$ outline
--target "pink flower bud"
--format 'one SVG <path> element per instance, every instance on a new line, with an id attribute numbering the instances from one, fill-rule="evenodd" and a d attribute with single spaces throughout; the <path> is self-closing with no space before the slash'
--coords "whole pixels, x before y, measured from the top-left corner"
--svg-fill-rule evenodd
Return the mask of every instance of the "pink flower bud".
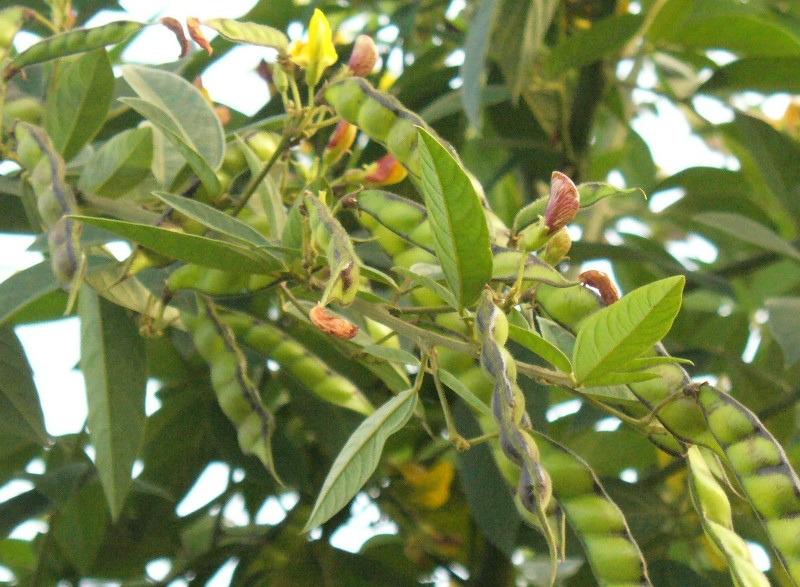
<path id="1" fill-rule="evenodd" d="M 355 41 L 352 53 L 348 62 L 348 66 L 354 76 L 365 77 L 371 73 L 377 61 L 378 55 L 378 50 L 372 38 L 366 35 L 359 35 Z"/>
<path id="2" fill-rule="evenodd" d="M 580 200 L 579 193 L 575 185 L 570 178 L 561 172 L 555 171 L 551 177 L 551 192 L 545 213 L 545 223 L 550 234 L 554 233 L 572 221 L 576 215 L 580 207 Z"/>

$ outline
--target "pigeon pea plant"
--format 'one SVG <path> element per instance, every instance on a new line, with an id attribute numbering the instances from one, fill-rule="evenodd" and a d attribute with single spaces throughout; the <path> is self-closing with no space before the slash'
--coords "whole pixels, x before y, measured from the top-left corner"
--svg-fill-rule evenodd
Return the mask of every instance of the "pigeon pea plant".
<path id="1" fill-rule="evenodd" d="M 579 222 L 593 235 L 618 200 L 635 207 L 643 192 L 598 182 L 575 183 L 581 148 L 546 110 L 554 87 L 529 88 L 507 71 L 509 108 L 523 96 L 541 127 L 562 144 L 568 174 L 548 167 L 549 190 L 525 204 L 498 206 L 497 179 L 488 192 L 451 143 L 437 132 L 435 113 L 419 114 L 370 80 L 380 56 L 371 36 L 358 35 L 342 60 L 327 16 L 314 8 L 304 38 L 293 42 L 267 19 L 188 19 L 186 26 L 172 17 L 150 24 L 123 21 L 87 28 L 78 23 L 84 3 L 52 2 L 49 16 L 30 5 L 0 11 L 0 108 L 3 114 L 0 156 L 13 164 L 0 185 L 45 260 L 10 277 L 0 285 L 4 418 L 2 479 L 27 478 L 33 488 L 0 505 L 0 523 L 7 534 L 30 517 L 45 519 L 49 528 L 32 542 L 13 537 L 0 541 L 0 560 L 23 585 L 93 577 L 142 582 L 148 561 L 168 559 L 164 581 L 210 577 L 229 557 L 237 558 L 236 584 L 295 584 L 323 573 L 340 584 L 414 584 L 438 568 L 474 584 L 513 584 L 515 573 L 535 584 L 642 586 L 676 572 L 686 584 L 718 584 L 727 572 L 734 585 L 800 585 L 800 482 L 786 451 L 756 413 L 701 371 L 691 378 L 692 361 L 671 355 L 662 343 L 681 312 L 687 272 L 647 280 L 621 294 L 609 274 L 595 269 L 579 272 L 569 258 L 582 249 L 568 225 Z M 29 367 L 12 327 L 63 315 L 78 314 L 89 417 L 80 433 L 54 437 L 47 433 Z M 271 48 L 277 57 L 260 68 L 272 98 L 266 113 L 250 119 L 217 105 L 193 78 L 209 55 L 237 44 Z M 332 547 L 329 540 L 347 519 L 349 503 L 367 497 L 399 527 L 397 539 L 371 539 L 354 555 Z M 122 51 L 147 26 L 173 32 L 183 60 L 160 67 L 122 64 Z M 176 515 L 175 506 L 212 459 L 231 464 L 227 489 L 190 515 Z M 589 427 L 582 437 L 545 417 L 549 406 L 577 398 Z M 657 515 L 612 477 L 623 469 L 643 467 L 643 454 L 652 455 L 650 476 L 637 485 L 638 498 L 663 505 Z M 463 110 L 477 128 L 486 99 L 465 89 Z M 274 524 L 260 523 L 255 512 L 278 497 L 286 517 Z M 592 449 L 604 420 L 622 426 L 617 442 Z M 15 34 L 25 28 L 48 33 L 25 51 L 14 50 Z M 235 526 L 225 515 L 238 497 L 255 521 Z M 770 548 L 770 579 L 754 558 L 748 540 Z M 148 378 L 161 382 L 158 411 L 144 410 Z M 495 2 L 483 1 L 473 15 L 473 26 L 486 30 Z M 582 35 L 599 35 L 603 26 L 565 14 Z M 117 260 L 110 242 L 129 242 L 128 258 Z M 555 2 L 538 2 L 542 17 L 553 18 Z M 556 45 L 551 69 L 571 57 Z M 795 249 L 772 234 L 772 251 Z M 483 84 L 465 64 L 464 84 Z M 43 459 L 43 473 L 24 468 L 34 458 Z M 466 41 L 471 56 L 480 41 L 469 32 Z M 515 570 L 510 553 L 526 561 Z"/>

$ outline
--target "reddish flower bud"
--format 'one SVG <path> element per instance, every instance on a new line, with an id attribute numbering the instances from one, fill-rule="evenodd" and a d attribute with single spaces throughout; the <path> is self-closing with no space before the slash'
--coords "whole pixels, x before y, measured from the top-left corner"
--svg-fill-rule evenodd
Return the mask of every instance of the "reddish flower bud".
<path id="1" fill-rule="evenodd" d="M 309 317 L 312 323 L 321 331 L 331 336 L 348 340 L 356 336 L 359 330 L 358 326 L 341 317 L 335 315 L 329 311 L 324 306 L 316 305 L 309 313 Z"/>
<path id="2" fill-rule="evenodd" d="M 332 165 L 340 159 L 351 147 L 355 140 L 358 130 L 356 126 L 351 124 L 346 121 L 340 121 L 335 128 L 326 147 L 323 158 L 327 165 Z"/>
<path id="3" fill-rule="evenodd" d="M 359 35 L 355 41 L 352 53 L 348 62 L 348 66 L 354 76 L 365 77 L 369 75 L 373 70 L 378 58 L 378 50 L 372 38 L 366 35 Z"/>
<path id="4" fill-rule="evenodd" d="M 596 270 L 590 270 L 582 273 L 578 276 L 578 280 L 586 285 L 597 289 L 600 294 L 604 304 L 609 305 L 619 300 L 621 296 L 618 290 L 607 273 Z"/>
<path id="5" fill-rule="evenodd" d="M 366 174 L 364 180 L 368 183 L 378 186 L 386 186 L 399 183 L 404 180 L 407 175 L 407 170 L 394 156 L 387 154 L 377 161 L 367 166 L 365 170 Z"/>
<path id="6" fill-rule="evenodd" d="M 551 194 L 545 212 L 545 222 L 550 234 L 554 233 L 572 221 L 576 215 L 580 207 L 580 198 L 577 188 L 570 178 L 561 172 L 555 171 L 551 177 Z"/>

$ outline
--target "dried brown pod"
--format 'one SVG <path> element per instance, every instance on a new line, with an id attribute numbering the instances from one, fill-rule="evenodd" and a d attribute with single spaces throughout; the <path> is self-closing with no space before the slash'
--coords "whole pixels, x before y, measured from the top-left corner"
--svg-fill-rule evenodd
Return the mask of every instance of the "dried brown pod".
<path id="1" fill-rule="evenodd" d="M 309 313 L 309 317 L 312 323 L 321 331 L 329 335 L 342 339 L 349 340 L 356 336 L 359 330 L 358 326 L 347 320 L 330 312 L 326 307 L 317 304 Z"/>

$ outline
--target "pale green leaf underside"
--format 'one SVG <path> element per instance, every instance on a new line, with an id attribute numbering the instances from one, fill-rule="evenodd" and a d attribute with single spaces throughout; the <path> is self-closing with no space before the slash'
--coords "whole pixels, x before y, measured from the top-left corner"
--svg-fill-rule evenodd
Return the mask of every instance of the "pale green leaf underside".
<path id="1" fill-rule="evenodd" d="M 550 363 L 563 372 L 568 373 L 572 372 L 572 366 L 568 357 L 556 346 L 532 330 L 527 330 L 515 325 L 509 324 L 509 338 Z"/>
<path id="2" fill-rule="evenodd" d="M 360 424 L 350 437 L 334 462 L 326 478 L 304 530 L 307 531 L 324 523 L 344 507 L 362 487 L 376 469 L 385 443 L 388 437 L 402 428 L 410 418 L 417 404 L 417 391 L 413 388 L 402 392 L 383 405 Z"/>
<path id="3" fill-rule="evenodd" d="M 634 290 L 615 303 L 592 315 L 583 322 L 577 335 L 573 356 L 573 363 L 576 380 L 581 385 L 590 386 L 610 373 L 626 370 L 628 362 L 637 358 L 665 336 L 669 330 L 680 308 L 682 290 L 685 279 L 682 275 L 660 280 Z"/>

